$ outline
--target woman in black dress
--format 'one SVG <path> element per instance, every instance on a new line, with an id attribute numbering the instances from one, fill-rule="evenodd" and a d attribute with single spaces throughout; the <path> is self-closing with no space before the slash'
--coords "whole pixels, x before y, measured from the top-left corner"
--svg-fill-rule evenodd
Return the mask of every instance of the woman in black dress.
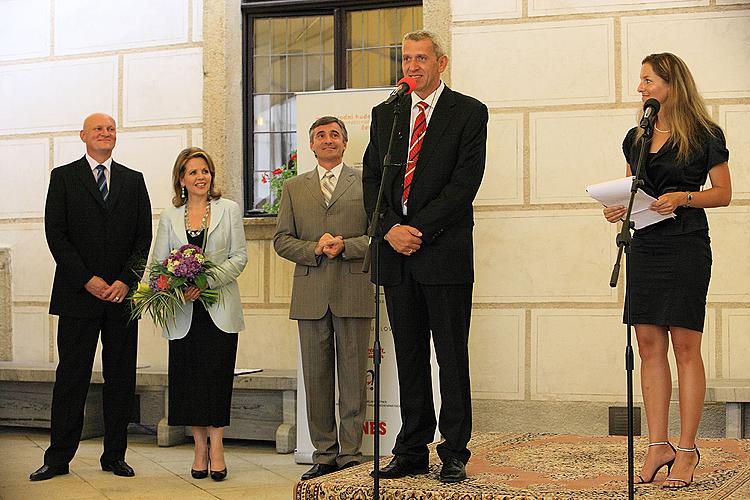
<path id="1" fill-rule="evenodd" d="M 208 287 L 221 293 L 220 301 L 206 308 L 199 302 L 200 290 L 192 286 L 185 291 L 186 302 L 162 333 L 169 339 L 169 397 L 168 424 L 176 426 L 192 426 L 196 455 L 190 472 L 195 479 L 203 479 L 210 474 L 213 480 L 223 480 L 227 474 L 222 440 L 225 426 L 229 426 L 234 369 L 239 331 L 245 329 L 237 279 L 247 263 L 247 251 L 241 210 L 237 203 L 223 198 L 214 184 L 215 168 L 210 156 L 200 148 L 187 148 L 178 155 L 173 170 L 174 206 L 165 209 L 160 218 L 153 254 L 154 260 L 163 261 L 170 251 L 188 243 L 200 246 L 208 259 L 218 266 L 215 277 L 208 279 Z"/>
<path id="2" fill-rule="evenodd" d="M 705 390 L 705 375 L 701 352 L 701 342 L 712 259 L 705 208 L 727 206 L 731 199 L 731 183 L 724 134 L 708 113 L 689 70 L 681 59 L 671 53 L 651 54 L 643 60 L 638 89 L 644 102 L 653 97 L 662 105 L 657 118 L 646 164 L 641 169 L 645 192 L 657 198 L 650 208 L 661 214 L 674 213 L 676 217 L 636 231 L 631 246 L 628 295 L 630 311 L 625 310 L 624 322 L 630 321 L 635 327 L 641 366 L 641 383 L 650 441 L 645 462 L 638 477 L 640 483 L 651 483 L 660 469 L 667 465 L 668 475 L 663 485 L 671 489 L 689 486 L 700 458 L 695 439 L 702 412 Z M 672 383 L 667 355 L 670 335 L 677 366 L 681 431 L 678 445 L 673 447 L 668 438 L 668 417 Z M 638 159 L 642 130 L 636 127 L 628 132 L 623 143 L 629 177 Z M 609 222 L 618 222 L 627 212 L 623 205 L 604 208 L 604 215 Z M 701 190 L 708 176 L 712 188 Z"/>

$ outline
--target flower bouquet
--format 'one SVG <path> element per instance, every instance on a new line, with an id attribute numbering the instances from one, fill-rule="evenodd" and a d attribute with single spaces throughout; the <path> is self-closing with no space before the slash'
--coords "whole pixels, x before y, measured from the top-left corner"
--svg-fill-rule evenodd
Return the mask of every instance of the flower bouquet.
<path id="1" fill-rule="evenodd" d="M 216 275 L 216 265 L 206 258 L 201 248 L 191 244 L 187 244 L 171 251 L 167 258 L 162 262 L 153 262 L 146 267 L 149 277 L 148 283 L 141 282 L 129 297 L 131 308 L 131 319 L 135 320 L 147 312 L 156 324 L 163 328 L 175 317 L 177 311 L 186 301 L 183 290 L 193 285 L 201 290 L 198 300 L 206 307 L 216 303 L 220 300 L 220 291 L 208 288 L 208 278 Z"/>
<path id="2" fill-rule="evenodd" d="M 277 168 L 269 173 L 264 173 L 261 178 L 261 183 L 269 183 L 270 195 L 269 201 L 264 203 L 262 207 L 268 214 L 277 214 L 279 209 L 283 184 L 290 177 L 297 175 L 297 154 L 295 149 L 291 154 L 287 163 Z"/>

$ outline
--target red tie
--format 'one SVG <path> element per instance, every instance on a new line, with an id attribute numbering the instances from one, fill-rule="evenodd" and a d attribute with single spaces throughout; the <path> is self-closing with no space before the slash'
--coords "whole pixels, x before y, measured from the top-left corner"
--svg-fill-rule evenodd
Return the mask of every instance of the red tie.
<path id="1" fill-rule="evenodd" d="M 417 104 L 419 108 L 419 112 L 416 118 L 413 131 L 410 142 L 408 157 L 404 180 L 403 197 L 403 204 L 406 205 L 408 200 L 412 180 L 415 168 L 423 142 L 426 129 L 426 116 L 425 111 L 428 106 L 426 102 L 422 101 Z"/>

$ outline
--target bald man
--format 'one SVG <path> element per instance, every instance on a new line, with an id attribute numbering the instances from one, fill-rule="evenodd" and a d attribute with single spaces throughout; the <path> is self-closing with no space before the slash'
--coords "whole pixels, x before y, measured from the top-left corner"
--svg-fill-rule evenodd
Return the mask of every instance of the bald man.
<path id="1" fill-rule="evenodd" d="M 151 206 L 142 174 L 113 161 L 112 152 L 116 143 L 116 126 L 113 117 L 98 112 L 86 118 L 79 135 L 86 148 L 86 155 L 75 162 L 52 169 L 45 207 L 45 229 L 48 245 L 56 263 L 49 313 L 59 316 L 57 338 L 59 359 L 52 399 L 50 445 L 44 456 L 44 465 L 30 475 L 32 481 L 46 480 L 69 472 L 69 464 L 76 452 L 83 427 L 84 409 L 97 343 L 101 332 L 104 385 L 103 391 L 104 447 L 100 460 L 102 470 L 126 477 L 134 476 L 134 471 L 125 461 L 128 425 L 134 403 L 137 338 L 137 322 L 130 322 L 126 298 L 129 291 L 141 278 L 136 271 L 147 257 L 152 237 Z"/>

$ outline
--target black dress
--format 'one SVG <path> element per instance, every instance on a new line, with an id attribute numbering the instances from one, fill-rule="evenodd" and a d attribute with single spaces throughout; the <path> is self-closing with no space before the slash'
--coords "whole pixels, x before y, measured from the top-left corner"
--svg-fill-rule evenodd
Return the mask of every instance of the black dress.
<path id="1" fill-rule="evenodd" d="M 702 208 L 680 207 L 675 210 L 676 217 L 635 231 L 631 247 L 626 304 L 622 322 L 628 323 L 628 298 L 630 302 L 630 323 L 635 324 L 649 324 L 681 327 L 702 332 L 704 327 L 706 299 L 711 270 L 712 258 L 706 213 Z M 669 192 L 698 192 L 705 183 L 710 169 L 728 160 L 729 154 L 722 131 L 716 127 L 715 136 L 705 132 L 698 148 L 691 153 L 689 160 L 682 162 L 677 161 L 677 149 L 668 141 L 658 152 L 649 154 L 645 168 L 641 173 L 645 184 L 643 190 L 654 198 Z M 633 128 L 628 132 L 623 143 L 625 157 L 634 174 L 641 144 L 635 140 L 637 128 Z"/>
<path id="2" fill-rule="evenodd" d="M 169 341 L 169 407 L 168 424 L 175 426 L 205 426 L 222 427 L 229 426 L 232 389 L 238 338 L 238 334 L 224 332 L 215 325 L 206 309 L 198 300 L 193 305 L 193 314 L 190 329 L 184 338 Z M 194 238 L 188 234 L 189 243 L 199 246 L 203 244 L 203 232 Z"/>

